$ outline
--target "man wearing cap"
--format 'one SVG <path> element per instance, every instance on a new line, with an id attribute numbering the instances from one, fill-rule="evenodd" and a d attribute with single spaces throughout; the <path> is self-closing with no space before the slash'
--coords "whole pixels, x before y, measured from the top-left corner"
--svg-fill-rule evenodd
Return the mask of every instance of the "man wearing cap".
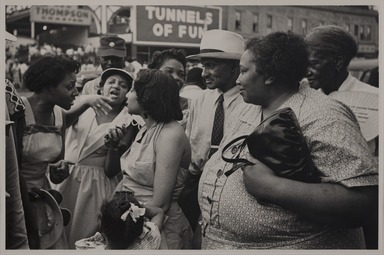
<path id="1" fill-rule="evenodd" d="M 205 164 L 212 154 L 216 152 L 221 140 L 226 131 L 227 124 L 237 119 L 230 116 L 231 114 L 239 105 L 245 104 L 242 97 L 239 93 L 239 88 L 236 84 L 236 80 L 239 74 L 239 61 L 244 49 L 244 40 L 241 35 L 228 31 L 215 29 L 206 31 L 203 35 L 200 46 L 200 54 L 188 56 L 187 59 L 200 60 L 203 67 L 202 77 L 204 78 L 208 89 L 204 90 L 201 96 L 191 101 L 189 116 L 186 128 L 186 132 L 191 144 L 191 163 L 189 168 L 190 176 L 180 198 L 179 202 L 193 229 L 196 229 L 198 218 L 200 214 L 200 209 L 197 200 L 197 195 L 198 183 Z"/>
<path id="2" fill-rule="evenodd" d="M 125 64 L 126 50 L 125 43 L 124 39 L 121 38 L 114 34 L 106 34 L 100 38 L 100 45 L 98 49 L 97 54 L 99 58 L 100 65 L 103 71 L 109 68 L 124 68 Z M 87 82 L 84 86 L 82 92 L 83 95 L 90 95 L 97 94 L 99 87 L 100 77 L 95 79 Z"/>

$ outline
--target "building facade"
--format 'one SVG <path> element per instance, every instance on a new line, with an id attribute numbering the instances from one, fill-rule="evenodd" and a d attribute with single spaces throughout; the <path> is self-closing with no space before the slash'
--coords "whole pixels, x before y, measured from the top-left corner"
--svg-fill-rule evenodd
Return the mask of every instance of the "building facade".
<path id="1" fill-rule="evenodd" d="M 197 53 L 199 49 L 199 43 L 203 32 L 208 29 L 223 29 L 236 32 L 242 35 L 247 39 L 256 36 L 262 36 L 275 31 L 291 31 L 304 35 L 313 28 L 321 25 L 332 24 L 340 26 L 350 32 L 355 38 L 359 46 L 358 57 L 374 58 L 378 56 L 379 40 L 378 30 L 379 32 L 378 12 L 367 6 L 262 6 L 257 5 L 245 6 L 241 5 L 211 6 L 184 6 L 157 5 L 119 6 L 115 5 L 63 6 L 18 6 L 6 5 L 6 30 L 18 36 L 28 37 L 42 43 L 54 44 L 64 48 L 69 47 L 77 47 L 89 43 L 97 46 L 100 34 L 115 33 L 124 38 L 127 44 L 127 55 L 137 57 L 140 62 L 148 61 L 154 51 L 172 47 L 185 49 L 188 55 Z"/>

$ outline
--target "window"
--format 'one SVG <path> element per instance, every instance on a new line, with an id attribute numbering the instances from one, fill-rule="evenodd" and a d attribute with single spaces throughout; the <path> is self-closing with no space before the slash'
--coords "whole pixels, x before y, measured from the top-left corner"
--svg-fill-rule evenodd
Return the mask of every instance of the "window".
<path id="1" fill-rule="evenodd" d="M 130 17 L 131 13 L 130 14 L 130 9 L 121 9 L 121 10 L 115 13 L 110 19 L 107 24 L 108 26 L 108 32 L 113 33 L 119 34 L 130 33 L 131 31 Z"/>
<path id="2" fill-rule="evenodd" d="M 241 30 L 241 12 L 237 11 L 235 13 L 235 29 L 237 30 Z"/>
<path id="3" fill-rule="evenodd" d="M 288 31 L 293 31 L 293 19 L 292 18 L 288 18 L 287 23 Z"/>
<path id="4" fill-rule="evenodd" d="M 260 32 L 258 30 L 259 16 L 258 14 L 254 14 L 253 18 L 252 31 L 256 33 Z"/>
<path id="5" fill-rule="evenodd" d="M 350 25 L 349 24 L 345 24 L 345 30 L 348 32 L 350 32 Z"/>
<path id="6" fill-rule="evenodd" d="M 359 35 L 359 26 L 358 25 L 354 25 L 354 35 L 357 36 Z"/>
<path id="7" fill-rule="evenodd" d="M 372 32 L 371 32 L 372 30 L 370 25 L 369 25 L 365 27 L 365 39 L 367 40 L 371 40 L 372 38 Z"/>
<path id="8" fill-rule="evenodd" d="M 272 28 L 272 15 L 268 15 L 267 18 L 267 28 Z"/>
<path id="9" fill-rule="evenodd" d="M 307 22 L 304 18 L 302 21 L 301 19 L 301 32 L 303 35 L 307 34 Z"/>
<path id="10" fill-rule="evenodd" d="M 364 26 L 359 26 L 359 38 L 362 40 L 366 39 L 365 38 L 364 30 Z"/>
<path id="11" fill-rule="evenodd" d="M 273 23 L 272 19 L 272 15 L 268 15 L 267 18 L 267 32 L 266 30 L 267 34 L 268 34 L 272 32 L 272 21 Z"/>

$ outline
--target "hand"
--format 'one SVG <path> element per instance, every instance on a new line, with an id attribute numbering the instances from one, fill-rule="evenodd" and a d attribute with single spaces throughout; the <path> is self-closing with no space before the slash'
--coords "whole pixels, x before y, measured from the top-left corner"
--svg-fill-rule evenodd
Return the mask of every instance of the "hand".
<path id="1" fill-rule="evenodd" d="M 56 163 L 53 163 L 49 165 L 49 169 L 50 179 L 52 183 L 57 184 L 58 184 L 65 180 L 69 175 L 69 166 L 74 164 L 75 163 L 64 160 L 61 160 Z"/>
<path id="2" fill-rule="evenodd" d="M 254 159 L 253 160 L 254 165 L 248 165 L 242 168 L 243 172 L 243 180 L 247 191 L 256 198 L 265 198 L 264 195 L 271 190 L 271 186 L 275 184 L 276 177 L 279 178 L 274 171 L 264 164 L 258 160 Z"/>
<path id="3" fill-rule="evenodd" d="M 102 113 L 106 115 L 112 110 L 112 107 L 108 104 L 112 102 L 113 101 L 109 98 L 104 96 L 96 95 L 84 95 L 82 97 L 89 106 L 93 108 L 96 114 L 96 115 L 100 115 Z"/>
<path id="4" fill-rule="evenodd" d="M 127 128 L 125 124 L 123 124 L 122 127 L 118 126 L 109 129 L 107 134 L 104 136 L 104 140 L 105 146 L 109 149 L 113 149 L 118 150 L 120 142 L 127 132 Z"/>

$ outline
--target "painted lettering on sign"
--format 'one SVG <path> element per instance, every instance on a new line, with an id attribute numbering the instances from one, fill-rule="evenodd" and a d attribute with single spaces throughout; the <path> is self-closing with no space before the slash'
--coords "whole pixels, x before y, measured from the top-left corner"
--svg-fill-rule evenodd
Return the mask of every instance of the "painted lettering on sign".
<path id="1" fill-rule="evenodd" d="M 217 7 L 181 6 L 137 6 L 137 15 L 136 42 L 142 43 L 149 42 L 160 42 L 164 39 L 171 43 L 178 43 L 199 44 L 205 30 L 219 28 L 221 28 L 221 9 Z"/>
<path id="2" fill-rule="evenodd" d="M 51 23 L 68 24 L 87 25 L 91 25 L 91 16 L 90 11 L 86 9 L 70 8 L 63 7 L 59 6 L 39 6 L 35 5 L 37 6 L 32 6 L 31 11 L 31 21 L 40 22 Z"/>

